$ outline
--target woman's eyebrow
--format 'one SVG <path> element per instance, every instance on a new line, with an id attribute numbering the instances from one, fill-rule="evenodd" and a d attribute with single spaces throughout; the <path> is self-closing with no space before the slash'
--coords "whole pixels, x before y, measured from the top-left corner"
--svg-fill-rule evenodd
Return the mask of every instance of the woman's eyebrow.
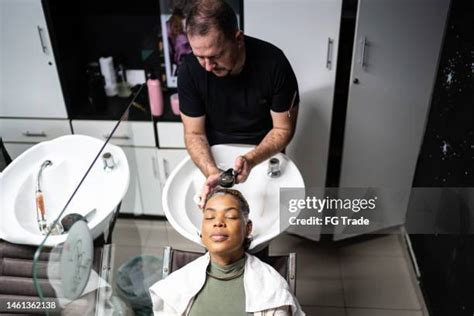
<path id="1" fill-rule="evenodd" d="M 227 212 L 232 210 L 236 210 L 238 211 L 239 209 L 235 207 L 228 207 L 230 208 L 225 208 L 223 211 Z M 210 208 L 206 208 L 204 211 L 204 212 L 208 211 L 211 211 L 216 212 L 216 209 L 209 207 Z"/>
<path id="2" fill-rule="evenodd" d="M 226 211 L 237 210 L 238 212 L 238 209 L 234 207 L 231 207 L 227 208 L 223 211 L 225 211 L 228 212 Z"/>

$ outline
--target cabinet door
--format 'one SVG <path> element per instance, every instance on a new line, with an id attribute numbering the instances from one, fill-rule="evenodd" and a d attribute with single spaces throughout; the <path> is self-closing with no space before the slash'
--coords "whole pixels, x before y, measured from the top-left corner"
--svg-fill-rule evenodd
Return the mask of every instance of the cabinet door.
<path id="1" fill-rule="evenodd" d="M 17 142 L 36 143 L 51 140 L 58 137 L 71 134 L 70 124 L 68 120 L 57 119 L 53 120 L 41 119 L 22 119 L 4 118 L 0 120 L 0 134 L 5 142 Z"/>
<path id="2" fill-rule="evenodd" d="M 137 159 L 136 149 L 132 147 L 121 147 L 126 155 L 128 161 L 130 172 L 130 181 L 129 185 L 128 190 L 122 201 L 120 212 L 123 213 L 138 215 L 143 215 L 143 209 L 141 193 L 140 188 L 139 173 L 138 169 L 140 165 Z"/>
<path id="3" fill-rule="evenodd" d="M 155 148 L 135 148 L 136 158 L 138 169 L 138 173 L 141 196 L 143 208 L 143 214 L 148 215 L 164 215 L 162 208 L 162 197 L 161 199 L 162 190 L 159 171 L 157 149 Z"/>
<path id="4" fill-rule="evenodd" d="M 402 224 L 404 220 L 417 159 L 423 136 L 432 92 L 449 4 L 449 0 L 437 0 L 428 2 L 424 0 L 360 0 L 358 11 L 347 112 L 340 180 L 340 187 L 371 187 L 387 189 L 387 196 L 378 197 L 377 207 L 382 207 L 391 218 L 380 227 L 372 227 L 379 229 Z M 390 188 L 401 190 L 398 196 Z M 345 238 L 336 234 L 335 239 Z"/>
<path id="5" fill-rule="evenodd" d="M 1 32 L 0 41 L 1 52 L 0 65 L 0 116 L 7 117 L 67 118 L 66 110 L 58 74 L 43 9 L 40 0 L 1 0 L 0 5 L 0 28 Z"/>
<path id="6" fill-rule="evenodd" d="M 111 143 L 121 146 L 144 146 L 155 147 L 155 142 L 152 122 L 138 122 L 122 121 L 119 125 L 110 139 Z M 117 122 L 113 121 L 93 120 L 72 120 L 71 123 L 73 128 L 74 134 L 81 134 L 90 136 L 105 140 L 109 137 Z"/>
<path id="7" fill-rule="evenodd" d="M 188 156 L 187 150 L 184 149 L 180 150 L 162 149 L 158 149 L 158 163 L 160 179 L 161 185 L 163 188 L 168 178 L 171 173 L 175 168 L 184 158 Z"/>
<path id="8" fill-rule="evenodd" d="M 7 151 L 12 160 L 13 160 L 19 156 L 28 149 L 34 146 L 36 144 L 32 143 L 11 143 L 5 142 L 4 144 Z"/>
<path id="9" fill-rule="evenodd" d="M 287 149 L 287 153 L 303 174 L 306 186 L 325 186 L 325 181 L 335 80 L 342 0 L 254 0 L 246 1 L 244 7 L 245 33 L 271 43 L 282 49 L 289 60 L 296 75 L 300 93 L 300 105 L 296 135 Z"/>
<path id="10" fill-rule="evenodd" d="M 339 35 L 342 0 L 254 0 L 246 1 L 244 7 L 245 33 L 271 43 L 282 49 L 289 60 L 297 78 L 300 95 L 300 104 L 296 134 L 287 149 L 287 154 L 295 163 L 302 173 L 306 187 L 324 187 L 325 183 L 330 135 Z M 293 232 L 315 240 L 319 240 L 319 232 L 316 228 L 304 233 L 300 227 Z"/>
<path id="11" fill-rule="evenodd" d="M 177 123 L 173 122 L 159 122 L 156 124 L 157 128 L 158 142 L 160 148 L 185 148 L 184 137 L 184 127 L 181 122 Z"/>

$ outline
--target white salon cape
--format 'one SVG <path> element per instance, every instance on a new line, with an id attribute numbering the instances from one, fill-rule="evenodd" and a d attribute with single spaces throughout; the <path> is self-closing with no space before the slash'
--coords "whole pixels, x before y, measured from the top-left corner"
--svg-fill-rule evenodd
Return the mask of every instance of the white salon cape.
<path id="1" fill-rule="evenodd" d="M 245 294 L 245 300 L 246 312 L 256 315 L 288 315 L 303 316 L 305 315 L 296 299 L 292 294 L 285 279 L 273 268 L 252 255 L 247 254 L 243 279 Z M 153 305 L 153 311 L 155 316 L 162 315 L 187 315 L 195 297 L 204 286 L 206 279 L 206 271 L 210 261 L 209 253 L 207 253 L 191 262 L 180 269 L 172 273 L 166 278 L 157 282 L 149 288 Z M 290 307 L 291 311 L 286 307 Z"/>

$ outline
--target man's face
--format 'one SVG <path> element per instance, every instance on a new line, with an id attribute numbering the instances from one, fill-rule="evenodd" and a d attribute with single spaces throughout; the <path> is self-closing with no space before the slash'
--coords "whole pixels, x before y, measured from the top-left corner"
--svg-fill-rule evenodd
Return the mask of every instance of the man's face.
<path id="1" fill-rule="evenodd" d="M 201 231 L 202 237 L 202 241 L 211 254 L 224 255 L 231 256 L 242 251 L 245 238 L 250 231 L 250 224 L 246 225 L 245 220 L 241 212 L 239 203 L 236 198 L 229 194 L 217 195 L 208 200 L 203 211 L 203 217 Z"/>
<path id="2" fill-rule="evenodd" d="M 222 77 L 230 75 L 236 66 L 239 52 L 237 39 L 240 35 L 239 31 L 236 35 L 236 39 L 232 40 L 226 39 L 222 33 L 213 28 L 212 28 L 208 34 L 204 36 L 197 35 L 189 36 L 188 38 L 194 54 L 203 68 L 217 76 Z"/>

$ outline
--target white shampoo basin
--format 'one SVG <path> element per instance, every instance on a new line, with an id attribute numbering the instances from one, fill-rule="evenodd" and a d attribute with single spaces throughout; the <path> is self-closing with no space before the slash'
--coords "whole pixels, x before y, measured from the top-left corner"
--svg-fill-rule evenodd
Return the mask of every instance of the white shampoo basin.
<path id="1" fill-rule="evenodd" d="M 250 218 L 253 223 L 252 242 L 249 250 L 257 251 L 286 229 L 289 225 L 280 225 L 280 188 L 304 188 L 303 178 L 296 166 L 286 155 L 279 153 L 273 157 L 279 160 L 281 173 L 279 177 L 272 178 L 267 175 L 268 165 L 268 160 L 254 167 L 246 182 L 232 187 L 242 192 L 250 205 Z M 200 192 L 206 179 L 188 156 L 173 171 L 166 182 L 163 192 L 163 206 L 166 217 L 172 226 L 182 235 L 193 242 L 201 244 L 199 235 L 202 217 L 202 212 L 195 203 L 194 196 Z M 253 148 L 253 146 L 243 145 L 216 145 L 211 148 L 216 163 L 220 169 L 225 170 L 233 168 L 236 157 L 244 154 Z"/>
<path id="2" fill-rule="evenodd" d="M 46 218 L 49 225 L 57 218 L 103 145 L 104 141 L 92 137 L 80 135 L 69 135 L 40 143 L 26 151 L 12 162 L 0 175 L 0 238 L 12 243 L 32 245 L 39 245 L 45 237 L 39 230 L 36 215 L 35 195 L 37 174 L 42 163 L 46 160 L 50 160 L 52 165 L 43 169 L 41 185 L 44 196 Z M 114 145 L 108 144 L 102 153 L 107 152 L 111 153 L 115 162 L 115 169 L 108 171 L 104 170 L 104 164 L 101 157 L 95 163 L 62 217 L 70 213 L 85 215 L 95 209 L 88 218 L 88 226 L 94 239 L 107 229 L 114 211 L 127 191 L 129 182 L 129 166 L 125 155 L 122 149 Z M 47 246 L 54 246 L 65 241 L 67 233 L 60 235 L 50 235 L 45 244 Z"/>

